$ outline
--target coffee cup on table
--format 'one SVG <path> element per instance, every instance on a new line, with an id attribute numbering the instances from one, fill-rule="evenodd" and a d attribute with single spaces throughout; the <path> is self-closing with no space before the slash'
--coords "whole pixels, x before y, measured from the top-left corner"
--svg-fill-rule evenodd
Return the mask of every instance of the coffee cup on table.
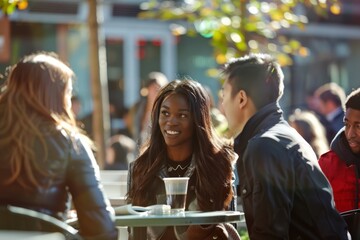
<path id="1" fill-rule="evenodd" d="M 186 204 L 186 198 L 188 185 L 189 177 L 171 177 L 169 178 L 163 178 L 165 185 L 167 201 L 167 204 L 171 206 L 171 214 L 180 214 L 184 213 Z"/>

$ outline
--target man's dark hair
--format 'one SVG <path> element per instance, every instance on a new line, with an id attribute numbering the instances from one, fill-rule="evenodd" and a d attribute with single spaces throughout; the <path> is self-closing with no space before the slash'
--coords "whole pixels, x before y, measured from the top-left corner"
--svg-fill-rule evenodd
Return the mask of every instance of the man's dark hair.
<path id="1" fill-rule="evenodd" d="M 356 110 L 360 110 L 360 88 L 356 88 L 358 89 L 353 90 L 348 96 L 345 102 L 345 110 L 349 108 L 355 109 Z"/>
<path id="2" fill-rule="evenodd" d="M 322 100 L 320 101 L 326 102 L 331 101 L 335 103 L 338 107 L 342 107 L 345 100 L 345 93 L 342 87 L 337 84 L 332 82 L 333 83 L 328 83 L 321 86 L 315 91 L 315 95 L 319 97 Z"/>
<path id="3" fill-rule="evenodd" d="M 241 90 L 244 90 L 254 103 L 258 110 L 269 103 L 278 102 L 282 95 L 284 87 L 283 80 L 284 76 L 280 66 L 272 56 L 265 54 L 252 54 L 235 59 L 226 64 L 223 73 L 228 82 L 232 87 L 232 97 Z"/>

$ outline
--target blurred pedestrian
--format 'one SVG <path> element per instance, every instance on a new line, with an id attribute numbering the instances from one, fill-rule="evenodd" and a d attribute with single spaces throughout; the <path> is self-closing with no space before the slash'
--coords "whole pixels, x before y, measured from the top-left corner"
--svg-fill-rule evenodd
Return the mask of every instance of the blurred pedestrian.
<path id="1" fill-rule="evenodd" d="M 109 142 L 106 153 L 106 163 L 104 169 L 105 170 L 128 170 L 128 167 L 130 163 L 134 161 L 135 157 L 136 144 L 134 140 L 131 138 L 123 134 L 119 134 L 112 136 Z"/>
<path id="2" fill-rule="evenodd" d="M 219 110 L 215 104 L 214 96 L 213 95 L 211 89 L 207 86 L 204 87 L 204 88 L 208 94 L 210 99 L 210 108 L 211 120 L 213 125 L 215 129 L 217 134 L 222 137 L 227 138 L 229 137 L 228 130 L 228 126 L 227 121 L 225 117 L 221 111 Z"/>
<path id="3" fill-rule="evenodd" d="M 335 83 L 328 83 L 321 86 L 315 91 L 315 95 L 318 100 L 318 113 L 322 114 L 323 118 L 321 118 L 323 125 L 325 126 L 328 142 L 331 142 L 334 137 L 339 130 L 343 127 L 343 121 L 344 115 L 343 106 L 345 99 L 345 93 L 342 87 Z"/>
<path id="4" fill-rule="evenodd" d="M 140 94 L 141 92 L 141 97 L 139 101 L 134 104 L 130 109 L 127 117 L 128 117 L 127 121 L 131 123 L 131 125 L 129 129 L 133 139 L 140 145 L 148 138 L 149 132 L 150 120 L 151 110 L 156 97 L 159 91 L 164 85 L 168 83 L 168 79 L 163 73 L 159 72 L 149 72 L 145 87 L 141 89 Z"/>
<path id="5" fill-rule="evenodd" d="M 297 130 L 300 134 L 310 145 L 313 149 L 317 156 L 318 159 L 321 155 L 329 150 L 329 144 L 326 137 L 326 133 L 324 127 L 316 115 L 311 111 L 296 109 L 288 118 L 290 125 Z"/>

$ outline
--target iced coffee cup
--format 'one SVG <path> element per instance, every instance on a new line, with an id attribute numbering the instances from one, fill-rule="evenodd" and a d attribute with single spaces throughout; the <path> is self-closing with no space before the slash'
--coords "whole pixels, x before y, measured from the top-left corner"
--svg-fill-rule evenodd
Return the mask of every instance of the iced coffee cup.
<path id="1" fill-rule="evenodd" d="M 179 214 L 184 213 L 185 209 L 188 184 L 189 177 L 173 177 L 169 178 L 163 178 L 165 185 L 167 200 L 167 204 L 171 206 L 171 214 Z"/>

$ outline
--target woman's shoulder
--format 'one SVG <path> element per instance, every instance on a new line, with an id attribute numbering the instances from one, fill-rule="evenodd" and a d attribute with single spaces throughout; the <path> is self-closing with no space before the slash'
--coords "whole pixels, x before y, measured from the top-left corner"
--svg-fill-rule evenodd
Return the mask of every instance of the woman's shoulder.
<path id="1" fill-rule="evenodd" d="M 79 139 L 79 136 L 74 132 L 69 131 L 64 129 L 64 128 L 58 126 L 54 126 L 54 124 L 52 124 L 44 122 L 41 129 L 44 138 L 50 141 L 49 139 L 65 142 L 69 143 L 68 144 L 75 139 Z"/>
<path id="2" fill-rule="evenodd" d="M 60 127 L 50 128 L 50 127 L 46 130 L 44 130 L 45 141 L 46 141 L 48 145 L 56 145 L 60 149 L 67 152 L 72 156 L 81 155 L 87 155 L 92 154 L 93 147 L 93 143 L 90 138 L 80 132 L 75 130 L 71 130 Z"/>

